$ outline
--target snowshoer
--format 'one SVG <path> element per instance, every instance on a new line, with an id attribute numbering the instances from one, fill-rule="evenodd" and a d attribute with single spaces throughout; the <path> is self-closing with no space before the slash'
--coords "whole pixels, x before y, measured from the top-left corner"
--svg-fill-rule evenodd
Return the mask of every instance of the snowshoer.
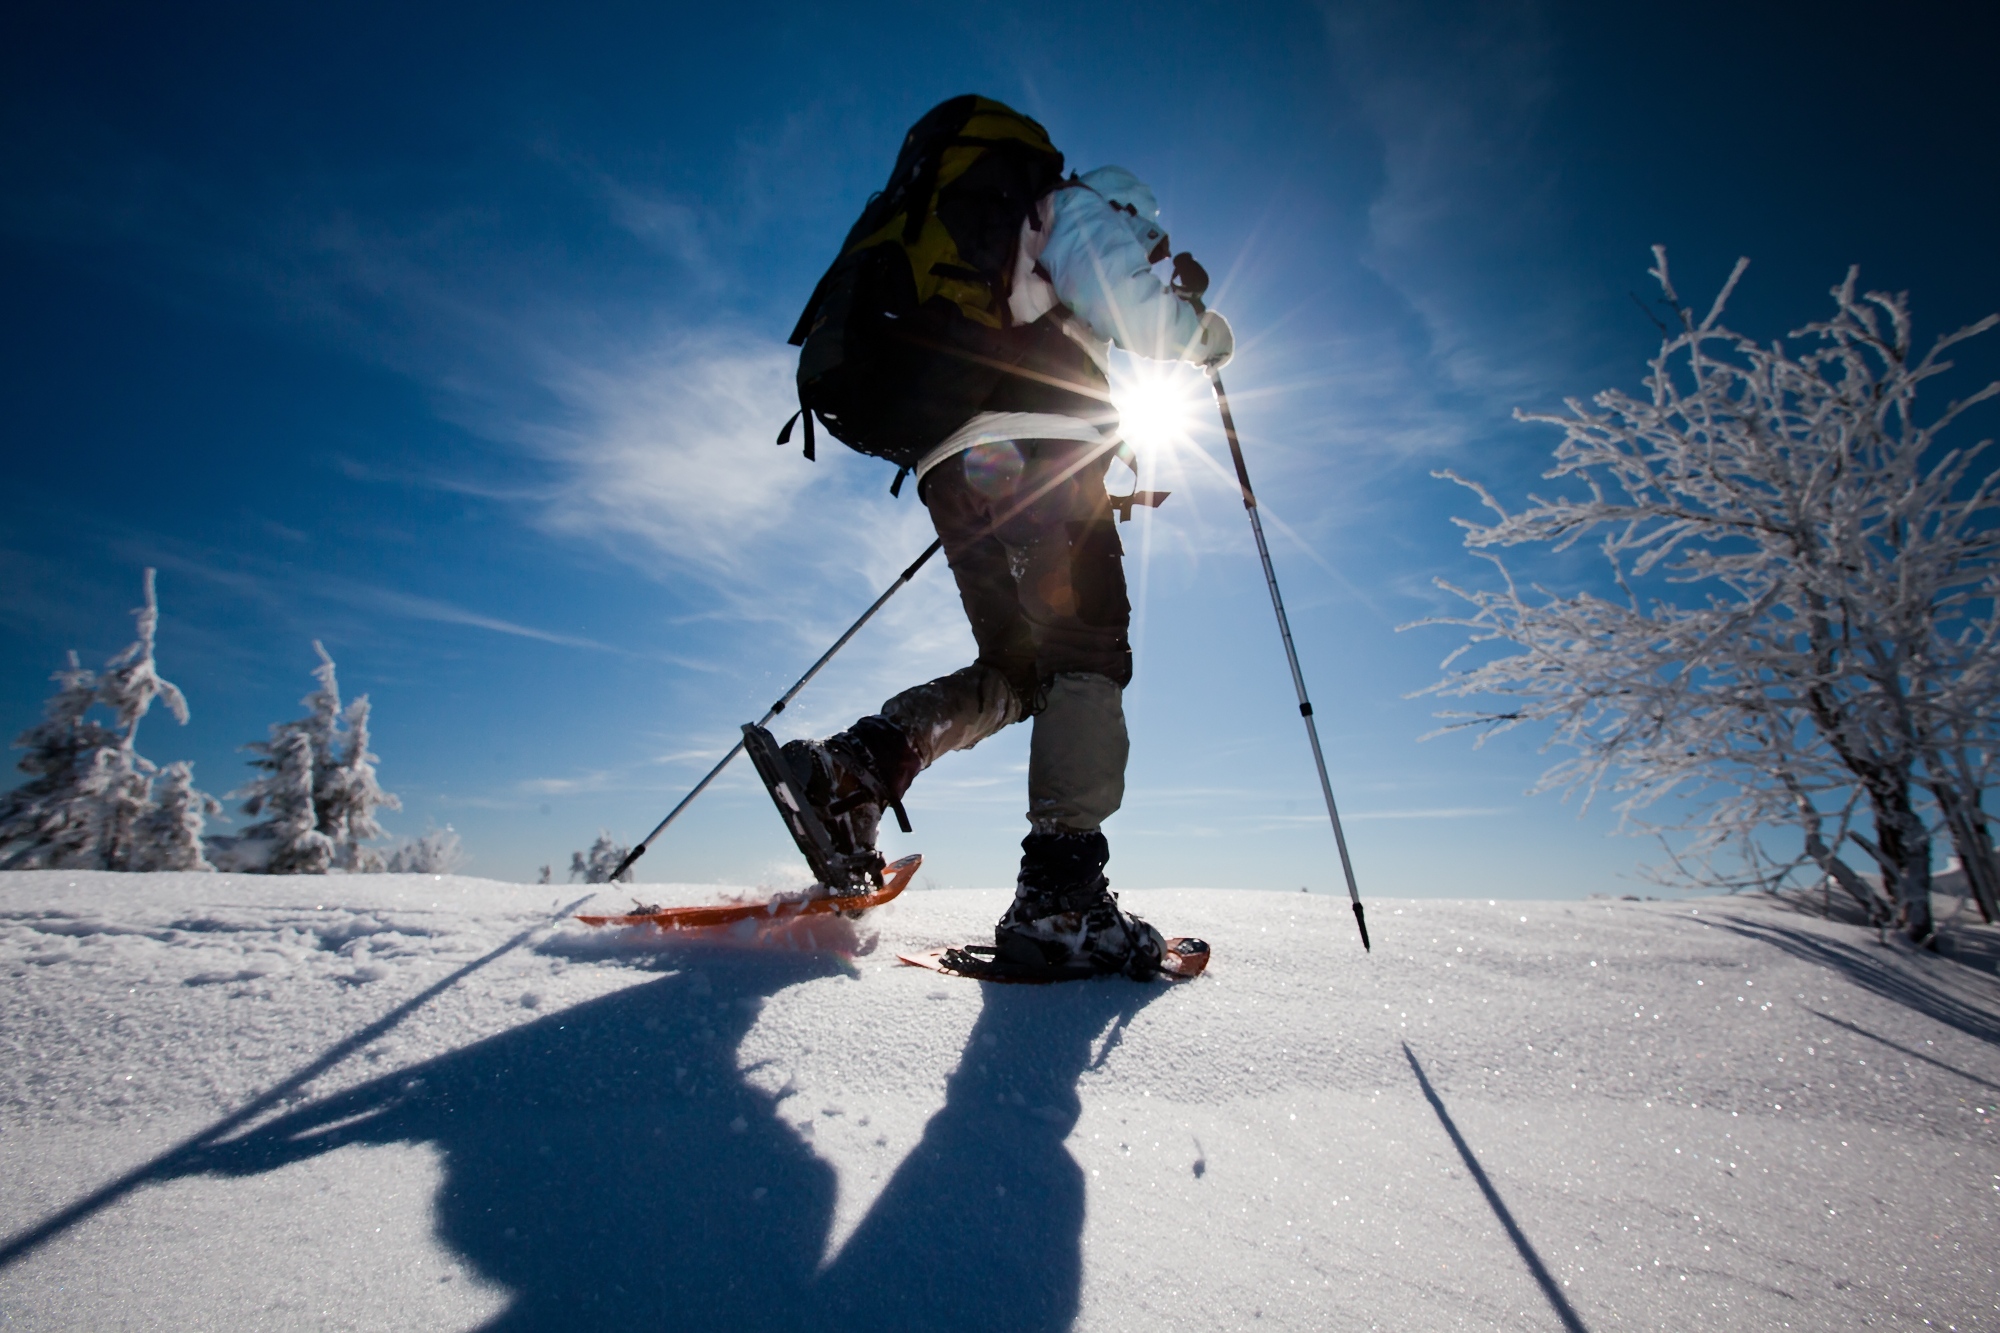
<path id="1" fill-rule="evenodd" d="M 1016 722 L 1032 718 L 1027 819 L 1014 901 L 995 929 L 998 955 L 1014 962 L 1151 976 L 1160 972 L 1161 933 L 1120 908 L 1105 875 L 1110 849 L 1101 825 L 1121 806 L 1129 744 L 1121 696 L 1133 673 L 1129 600 L 1105 473 L 1120 441 L 1107 372 L 1110 343 L 1142 356 L 1220 367 L 1234 350 L 1229 324 L 1187 302 L 1152 269 L 1171 252 L 1152 190 L 1127 169 L 1110 165 L 1064 180 L 1061 161 L 1038 124 L 988 99 L 960 98 L 940 106 L 911 131 L 889 188 L 874 198 L 799 324 L 800 382 L 809 453 L 813 415 L 852 446 L 893 459 L 914 475 L 956 581 L 979 654 L 971 665 L 902 692 L 836 735 L 785 743 L 781 759 L 832 845 L 808 856 L 837 893 L 878 875 L 877 826 L 926 767 Z M 808 844 L 773 772 L 764 775 L 804 850 Z M 767 735 L 750 752 L 777 758 Z"/>

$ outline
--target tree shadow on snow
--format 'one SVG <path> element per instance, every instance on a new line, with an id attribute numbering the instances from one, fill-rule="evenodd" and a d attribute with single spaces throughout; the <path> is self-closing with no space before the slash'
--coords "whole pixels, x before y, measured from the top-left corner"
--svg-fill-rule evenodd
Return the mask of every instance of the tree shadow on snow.
<path id="1" fill-rule="evenodd" d="M 1073 1321 L 1080 1293 L 1084 1179 L 1063 1143 L 1080 1112 L 1077 1078 L 1106 1055 L 1132 1014 L 1165 988 L 1112 980 L 1046 988 L 985 986 L 984 1007 L 940 1110 L 839 1255 L 822 1270 L 836 1200 L 835 1172 L 779 1114 L 783 1098 L 750 1086 L 737 1066 L 737 1050 L 766 998 L 791 985 L 836 974 L 840 965 L 824 956 L 703 952 L 682 958 L 685 970 L 567 1010 L 292 1112 L 199 1154 L 178 1173 L 258 1174 L 350 1144 L 431 1143 L 441 1152 L 444 1176 L 435 1204 L 437 1237 L 515 1298 L 488 1329 L 687 1327 L 855 1330 L 1063 1329 Z"/>
<path id="2" fill-rule="evenodd" d="M 1939 955 L 1873 947 L 1860 947 L 1802 930 L 1757 922 L 1724 920 L 1721 928 L 1776 947 L 1797 958 L 1835 970 L 1862 988 L 1990 1044 L 2000 1045 L 2000 1016 L 1990 977 Z"/>

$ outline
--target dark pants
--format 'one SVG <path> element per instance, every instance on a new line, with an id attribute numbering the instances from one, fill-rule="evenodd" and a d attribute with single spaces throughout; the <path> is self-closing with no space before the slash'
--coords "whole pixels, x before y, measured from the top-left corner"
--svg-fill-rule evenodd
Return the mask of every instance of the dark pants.
<path id="1" fill-rule="evenodd" d="M 921 490 L 954 575 L 979 652 L 975 664 L 894 696 L 880 711 L 906 735 L 925 768 L 949 751 L 969 748 L 1006 725 L 1033 716 L 1028 819 L 1040 829 L 1094 831 L 1122 802 L 1128 744 L 1120 697 L 1131 676 L 1130 615 L 1119 540 L 1103 483 L 1111 452 L 1103 446 L 1063 440 L 987 443 L 940 464 L 926 476 Z"/>

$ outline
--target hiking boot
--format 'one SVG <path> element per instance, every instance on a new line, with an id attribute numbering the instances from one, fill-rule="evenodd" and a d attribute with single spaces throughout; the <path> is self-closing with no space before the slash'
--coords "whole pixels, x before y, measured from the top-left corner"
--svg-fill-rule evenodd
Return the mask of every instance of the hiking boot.
<path id="1" fill-rule="evenodd" d="M 899 799 L 917 772 L 917 757 L 899 729 L 881 717 L 870 717 L 826 740 L 796 739 L 780 747 L 782 758 L 797 780 L 799 792 L 830 838 L 833 865 L 815 868 L 828 888 L 840 896 L 880 886 L 884 861 L 875 844 L 884 808 L 893 809 L 904 832 L 911 829 Z"/>
<path id="2" fill-rule="evenodd" d="M 1014 901 L 995 929 L 996 956 L 1006 962 L 1053 968 L 1088 968 L 1099 973 L 1123 973 L 1138 980 L 1159 975 L 1165 944 L 1160 932 L 1139 918 L 1121 911 L 1102 871 L 1110 856 L 1102 832 L 1036 831 L 1023 840 L 1023 858 Z"/>

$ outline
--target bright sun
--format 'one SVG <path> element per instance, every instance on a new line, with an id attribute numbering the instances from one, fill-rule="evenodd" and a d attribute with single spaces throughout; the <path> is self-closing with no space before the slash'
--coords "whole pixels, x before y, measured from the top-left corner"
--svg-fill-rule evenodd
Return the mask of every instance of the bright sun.
<path id="1" fill-rule="evenodd" d="M 1178 364 L 1136 361 L 1123 374 L 1115 375 L 1111 389 L 1112 403 L 1119 413 L 1123 437 L 1140 452 L 1171 455 L 1179 443 L 1187 438 L 1199 418 L 1201 380 L 1199 375 Z"/>

